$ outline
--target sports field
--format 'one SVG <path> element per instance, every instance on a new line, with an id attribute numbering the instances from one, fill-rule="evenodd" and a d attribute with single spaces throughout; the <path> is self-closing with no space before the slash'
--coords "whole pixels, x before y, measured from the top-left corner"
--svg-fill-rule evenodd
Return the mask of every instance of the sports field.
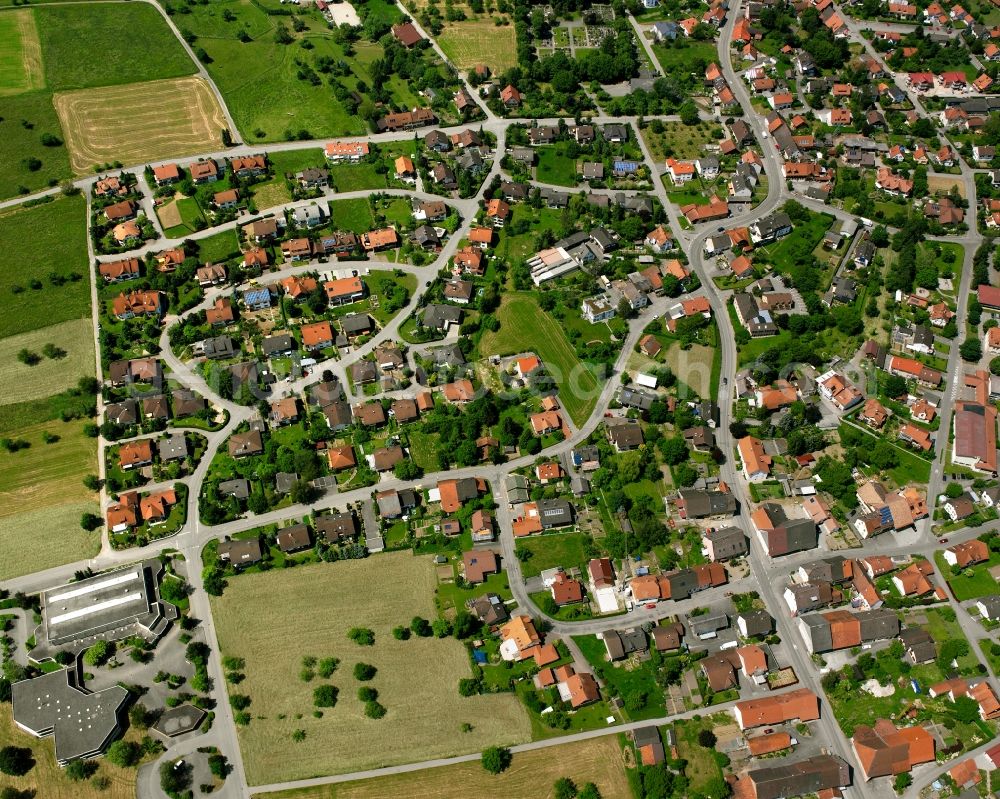
<path id="1" fill-rule="evenodd" d="M 372 797 L 407 797 L 411 799 L 460 799 L 499 796 L 521 799 L 552 799 L 554 782 L 561 777 L 570 777 L 579 788 L 589 782 L 595 783 L 603 799 L 630 799 L 631 795 L 620 748 L 614 735 L 596 739 L 560 745 L 544 749 L 515 754 L 510 768 L 496 776 L 488 774 L 477 761 L 368 780 L 258 795 L 254 799 L 368 799 Z"/>
<path id="2" fill-rule="evenodd" d="M 517 65 L 516 58 L 516 37 L 513 25 L 496 26 L 491 18 L 448 23 L 437 39 L 442 50 L 451 62 L 460 70 L 470 70 L 478 64 L 487 64 L 493 73 L 498 74 Z"/>
<path id="3" fill-rule="evenodd" d="M 0 384 L 6 387 L 0 395 L 0 405 L 41 399 L 75 386 L 80 377 L 95 374 L 95 361 L 93 329 L 90 318 L 83 318 L 52 325 L 29 332 L 0 339 Z M 22 348 L 41 356 L 41 360 L 33 366 L 24 365 L 16 357 Z M 65 355 L 55 358 L 44 357 L 42 349 L 50 343 L 63 350 Z"/>
<path id="4" fill-rule="evenodd" d="M 0 96 L 15 94 L 44 87 L 44 74 L 41 53 L 41 48 L 33 14 L 30 10 L 23 9 L 0 15 Z"/>
<path id="5" fill-rule="evenodd" d="M 8 308 L 16 304 L 17 313 L 0 314 L 0 338 L 30 331 L 64 321 L 90 316 L 90 293 L 86 241 L 86 204 L 82 196 L 58 197 L 53 202 L 33 207 L 0 211 L 0 253 L 7 268 L 0 270 L 0 294 Z M 52 276 L 65 283 L 54 288 Z M 53 296 L 57 291 L 58 301 L 54 301 Z"/>
<path id="6" fill-rule="evenodd" d="M 141 82 L 191 75 L 198 70 L 155 6 L 145 3 L 96 3 L 81 5 L 47 6 L 33 9 L 41 43 L 47 85 L 53 92 Z"/>
<path id="7" fill-rule="evenodd" d="M 542 360 L 559 387 L 559 400 L 574 422 L 579 425 L 586 421 L 594 407 L 601 390 L 601 384 L 591 370 L 580 361 L 559 324 L 540 308 L 535 297 L 524 293 L 509 293 L 504 295 L 497 315 L 501 324 L 500 330 L 496 332 L 485 331 L 480 342 L 480 351 L 483 356 L 496 355 L 506 356 L 522 352 L 534 351 Z"/>
<path id="8" fill-rule="evenodd" d="M 131 799 L 135 796 L 137 768 L 118 768 L 104 758 L 98 759 L 99 767 L 97 773 L 110 779 L 110 786 L 105 790 L 97 790 L 90 781 L 77 782 L 67 777 L 66 770 L 55 763 L 53 738 L 38 739 L 19 729 L 13 722 L 11 703 L 0 703 L 0 741 L 8 744 L 31 749 L 36 765 L 23 777 L 13 777 L 0 773 L 0 789 L 11 787 L 37 799 Z M 130 740 L 138 741 L 140 736 L 133 731 L 125 736 Z"/>
<path id="9" fill-rule="evenodd" d="M 131 164 L 221 149 L 221 130 L 227 127 L 225 116 L 208 84 L 199 77 L 183 78 L 76 91 L 55 94 L 53 100 L 67 138 L 71 165 L 78 174 L 88 172 L 96 165 L 116 160 Z"/>
<path id="10" fill-rule="evenodd" d="M 233 690 L 251 698 L 249 726 L 237 728 L 249 784 L 254 785 L 340 773 L 480 751 L 489 745 L 521 743 L 530 739 L 530 722 L 516 697 L 510 694 L 460 697 L 457 681 L 472 674 L 465 648 L 455 639 L 418 638 L 396 641 L 390 630 L 417 615 L 434 619 L 434 569 L 431 558 L 401 552 L 360 560 L 303 566 L 232 578 L 222 597 L 211 600 L 222 654 L 244 658 L 246 679 Z M 364 716 L 352 668 L 357 661 L 375 665 L 379 671 L 367 685 L 376 689 L 387 714 L 377 721 Z M 299 676 L 303 656 L 340 658 L 340 667 L 329 680 L 302 681 Z M 328 682 L 340 689 L 336 707 L 323 709 L 322 719 L 313 717 L 313 689 Z M 346 632 L 355 625 L 373 629 L 376 643 L 370 647 L 357 645 L 347 639 Z M 297 743 L 290 737 L 295 730 L 304 730 L 305 739 Z M 462 733 L 462 723 L 473 724 L 472 732 Z"/>

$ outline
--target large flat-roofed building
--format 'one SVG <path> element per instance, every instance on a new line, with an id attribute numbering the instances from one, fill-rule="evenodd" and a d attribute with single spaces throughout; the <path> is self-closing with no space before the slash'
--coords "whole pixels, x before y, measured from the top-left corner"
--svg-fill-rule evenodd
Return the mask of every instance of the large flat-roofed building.
<path id="1" fill-rule="evenodd" d="M 152 559 L 126 568 L 97 575 L 78 582 L 49 589 L 42 594 L 42 605 L 44 638 L 31 654 L 32 659 L 41 660 L 49 656 L 49 650 L 76 644 L 81 650 L 92 644 L 95 639 L 116 640 L 135 635 L 155 641 L 165 632 L 168 624 L 177 614 L 176 607 L 159 599 L 159 584 L 164 568 L 159 560 Z"/>
<path id="2" fill-rule="evenodd" d="M 14 722 L 23 730 L 39 738 L 54 736 L 56 761 L 61 765 L 80 758 L 92 757 L 101 754 L 121 729 L 120 718 L 129 696 L 128 690 L 117 685 L 92 693 L 77 685 L 76 672 L 71 669 L 63 669 L 35 678 L 14 683 L 12 687 L 12 705 Z"/>

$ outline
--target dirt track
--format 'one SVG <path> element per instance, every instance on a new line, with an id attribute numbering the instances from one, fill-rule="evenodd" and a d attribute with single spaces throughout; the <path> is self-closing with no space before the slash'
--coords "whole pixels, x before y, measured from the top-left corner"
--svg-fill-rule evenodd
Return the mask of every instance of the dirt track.
<path id="1" fill-rule="evenodd" d="M 189 155 L 219 148 L 221 144 L 221 129 L 228 127 L 224 115 L 207 83 L 199 77 L 183 78 L 92 89 L 54 94 L 53 101 L 66 135 L 71 165 L 77 174 L 87 174 L 96 165 L 117 161 L 135 163 Z"/>

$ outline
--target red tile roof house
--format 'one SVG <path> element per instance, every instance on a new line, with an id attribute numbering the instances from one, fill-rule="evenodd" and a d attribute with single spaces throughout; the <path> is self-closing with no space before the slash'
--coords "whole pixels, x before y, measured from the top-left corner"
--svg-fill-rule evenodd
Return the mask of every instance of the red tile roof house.
<path id="1" fill-rule="evenodd" d="M 157 186 L 163 186 L 178 182 L 181 178 L 181 171 L 176 163 L 172 163 L 152 168 L 152 172 Z"/>
<path id="2" fill-rule="evenodd" d="M 122 444 L 119 449 L 119 465 L 123 470 L 127 470 L 151 464 L 153 461 L 154 452 L 152 439 L 141 439 Z"/>
<path id="3" fill-rule="evenodd" d="M 897 728 L 888 720 L 878 719 L 873 727 L 862 725 L 855 727 L 851 742 L 865 781 L 876 777 L 891 776 L 910 772 L 914 766 L 935 760 L 935 740 L 923 726 Z"/>
<path id="4" fill-rule="evenodd" d="M 495 552 L 489 549 L 470 550 L 463 554 L 463 560 L 465 580 L 471 584 L 484 583 L 489 575 L 499 573 L 500 569 L 498 557 Z"/>
<path id="5" fill-rule="evenodd" d="M 102 210 L 108 222 L 119 222 L 132 219 L 136 216 L 138 209 L 137 204 L 129 199 L 106 207 Z"/>
<path id="6" fill-rule="evenodd" d="M 127 294 L 123 292 L 112 300 L 112 312 L 119 319 L 123 320 L 139 316 L 161 316 L 163 311 L 163 298 L 161 292 L 155 291 L 134 291 Z"/>
<path id="7" fill-rule="evenodd" d="M 136 258 L 129 258 L 117 261 L 100 263 L 98 271 L 106 282 L 119 282 L 133 279 L 140 276 L 141 262 Z"/>
<path id="8" fill-rule="evenodd" d="M 335 307 L 352 303 L 363 298 L 365 289 L 364 284 L 360 277 L 353 276 L 325 282 L 323 286 L 329 305 Z"/>

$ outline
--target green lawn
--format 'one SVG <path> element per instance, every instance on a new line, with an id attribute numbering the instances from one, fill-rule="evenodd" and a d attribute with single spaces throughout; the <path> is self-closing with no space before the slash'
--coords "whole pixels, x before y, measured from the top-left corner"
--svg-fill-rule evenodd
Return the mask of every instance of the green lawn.
<path id="1" fill-rule="evenodd" d="M 703 79 L 705 66 L 717 60 L 718 56 L 715 42 L 689 41 L 679 37 L 677 41 L 671 46 L 659 45 L 653 46 L 654 53 L 666 75 L 688 75 L 693 73 L 699 82 Z"/>
<path id="2" fill-rule="evenodd" d="M 387 174 L 379 174 L 376 170 L 376 163 L 367 163 L 331 165 L 329 169 L 332 183 L 339 192 L 359 191 L 369 189 L 378 189 L 388 187 Z"/>
<path id="3" fill-rule="evenodd" d="M 95 87 L 177 77 L 196 73 L 196 68 L 155 7 L 145 4 L 98 4 L 86 5 L 36 8 L 34 12 L 41 42 L 48 88 L 54 91 Z"/>
<path id="4" fill-rule="evenodd" d="M 406 430 L 409 444 L 409 451 L 411 459 L 426 472 L 437 471 L 440 467 L 440 463 L 437 457 L 436 452 L 440 437 L 438 434 L 427 434 L 415 428 Z"/>
<path id="5" fill-rule="evenodd" d="M 199 260 L 206 263 L 223 261 L 240 253 L 238 235 L 235 230 L 226 230 L 197 241 L 199 249 Z"/>
<path id="6" fill-rule="evenodd" d="M 168 238 L 181 238 L 198 230 L 196 223 L 199 219 L 204 222 L 205 218 L 196 199 L 192 197 L 184 197 L 175 201 L 183 223 L 163 231 Z"/>
<path id="7" fill-rule="evenodd" d="M 335 229 L 349 231 L 360 234 L 370 231 L 374 224 L 374 220 L 368 199 L 357 199 L 335 200 L 330 203 L 330 214 Z"/>
<path id="8" fill-rule="evenodd" d="M 516 541 L 517 549 L 531 553 L 529 558 L 522 562 L 522 572 L 524 577 L 536 576 L 546 569 L 560 566 L 568 568 L 585 564 L 586 558 L 585 549 L 586 537 L 583 533 L 551 533 L 521 538 Z"/>
<path id="9" fill-rule="evenodd" d="M 695 718 L 679 722 L 675 727 L 679 757 L 687 762 L 684 771 L 690 782 L 689 789 L 692 795 L 715 796 L 725 795 L 727 788 L 724 781 L 719 754 L 714 749 L 701 746 L 698 742 L 698 734 L 703 729 L 711 730 L 717 726 L 731 723 L 727 715 L 703 718 Z"/>
<path id="10" fill-rule="evenodd" d="M 764 248 L 777 270 L 787 272 L 793 267 L 792 253 L 796 251 L 813 250 L 817 247 L 834 220 L 832 215 L 824 213 L 811 213 L 808 221 L 804 223 L 795 223 L 793 231 L 779 241 Z"/>
<path id="11" fill-rule="evenodd" d="M 453 583 L 440 583 L 436 589 L 438 611 L 444 613 L 451 610 L 459 610 L 465 608 L 466 600 L 493 592 L 505 600 L 512 598 L 507 576 L 505 572 L 489 575 L 485 582 L 468 588 L 461 588 Z"/>
<path id="12" fill-rule="evenodd" d="M 90 311 L 90 294 L 86 242 L 86 209 L 83 197 L 60 197 L 52 202 L 29 208 L 21 208 L 0 212 L 0 251 L 8 268 L 0 270 L 0 294 L 7 308 L 17 307 L 17 312 L 4 314 L 0 320 L 0 338 L 73 319 L 88 316 Z M 58 282 L 66 281 L 56 288 L 50 277 L 56 277 Z M 32 280 L 40 281 L 37 288 L 29 287 Z M 15 294 L 15 287 L 22 290 Z"/>
<path id="13" fill-rule="evenodd" d="M 65 139 L 53 105 L 51 92 L 46 91 L 35 91 L 3 97 L 0 103 L 0 199 L 37 191 L 72 176 L 66 146 L 47 147 L 41 144 L 41 136 L 48 134 Z M 27 163 L 29 158 L 37 158 L 41 165 Z"/>
<path id="14" fill-rule="evenodd" d="M 306 148 L 299 150 L 281 151 L 270 154 L 269 159 L 273 167 L 274 177 L 251 186 L 249 191 L 255 199 L 258 211 L 291 201 L 291 194 L 286 185 L 286 175 L 292 176 L 296 173 L 310 167 L 326 167 L 326 161 L 323 151 L 318 148 Z"/>
<path id="15" fill-rule="evenodd" d="M 571 187 L 575 187 L 577 182 L 576 175 L 576 162 L 565 154 L 566 142 L 536 148 L 538 156 L 538 162 L 536 176 L 539 182 Z"/>
<path id="16" fill-rule="evenodd" d="M 539 307 L 536 297 L 525 293 L 509 293 L 504 296 L 497 315 L 501 323 L 500 331 L 485 333 L 480 342 L 480 351 L 483 356 L 495 354 L 508 355 L 531 350 L 542 359 L 558 386 L 560 402 L 577 426 L 585 422 L 593 410 L 602 385 L 588 366 L 580 361 L 559 324 Z"/>
<path id="17" fill-rule="evenodd" d="M 991 553 L 990 561 L 964 570 L 957 575 L 953 575 L 951 566 L 945 562 L 942 552 L 936 552 L 935 559 L 937 566 L 946 579 L 955 599 L 961 602 L 967 600 L 1000 593 L 1000 585 L 989 573 L 990 568 L 1000 563 L 1000 553 Z"/>

